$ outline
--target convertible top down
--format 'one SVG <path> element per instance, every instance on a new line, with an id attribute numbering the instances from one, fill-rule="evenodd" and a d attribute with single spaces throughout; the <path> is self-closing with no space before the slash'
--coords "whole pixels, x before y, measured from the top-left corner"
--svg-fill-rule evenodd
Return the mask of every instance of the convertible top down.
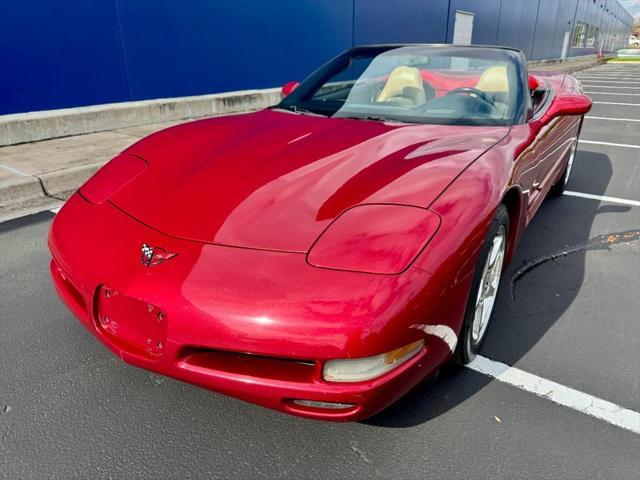
<path id="1" fill-rule="evenodd" d="M 582 119 L 592 104 L 571 75 L 528 74 L 523 53 L 509 48 L 432 45 L 386 45 L 353 48 L 334 58 L 301 83 L 291 82 L 284 86 L 281 103 L 258 112 L 195 121 L 160 131 L 134 144 L 102 168 L 70 198 L 54 220 L 49 237 L 52 277 L 61 299 L 98 339 L 128 363 L 255 403 L 297 415 L 328 420 L 360 420 L 381 411 L 452 358 L 467 363 L 477 354 L 487 331 L 502 274 L 524 230 L 546 196 L 562 193 L 570 173 Z"/>

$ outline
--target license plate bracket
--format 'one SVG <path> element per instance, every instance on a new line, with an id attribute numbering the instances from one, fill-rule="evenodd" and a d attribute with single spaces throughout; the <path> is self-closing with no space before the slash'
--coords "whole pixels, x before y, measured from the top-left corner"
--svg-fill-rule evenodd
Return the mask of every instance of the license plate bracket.
<path id="1" fill-rule="evenodd" d="M 166 343 L 167 323 L 167 314 L 160 308 L 147 302 L 142 301 L 126 295 L 119 291 L 102 285 L 97 292 L 97 313 L 96 324 L 98 329 L 111 341 L 124 350 L 152 357 L 162 356 Z"/>

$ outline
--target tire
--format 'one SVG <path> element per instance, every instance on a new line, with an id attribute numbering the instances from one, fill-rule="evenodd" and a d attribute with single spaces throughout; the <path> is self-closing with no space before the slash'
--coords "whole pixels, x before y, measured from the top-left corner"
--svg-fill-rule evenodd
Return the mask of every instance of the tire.
<path id="1" fill-rule="evenodd" d="M 572 146 L 568 156 L 567 165 L 566 165 L 562 175 L 550 189 L 548 195 L 550 197 L 558 197 L 562 195 L 566 189 L 569 180 L 573 165 L 575 157 L 577 146 L 577 138 Z"/>
<path id="2" fill-rule="evenodd" d="M 497 296 L 504 265 L 504 258 L 508 247 L 509 229 L 509 217 L 506 207 L 501 204 L 498 208 L 491 223 L 476 265 L 466 309 L 465 316 L 454 355 L 454 360 L 460 364 L 466 364 L 472 361 L 477 355 L 485 338 Z M 496 246 L 496 241 L 500 238 L 501 246 Z M 493 299 L 489 300 L 485 295 L 492 295 Z M 482 306 L 479 305 L 482 299 Z"/>
<path id="3" fill-rule="evenodd" d="M 564 192 L 568 184 L 574 162 L 578 141 L 581 131 L 584 118 L 581 117 L 577 135 L 569 153 L 568 160 L 562 175 L 550 189 L 547 197 L 560 197 Z"/>

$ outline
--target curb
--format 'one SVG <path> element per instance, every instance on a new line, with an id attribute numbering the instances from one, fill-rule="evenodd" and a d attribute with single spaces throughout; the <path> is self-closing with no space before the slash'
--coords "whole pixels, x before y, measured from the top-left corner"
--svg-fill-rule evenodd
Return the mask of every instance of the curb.
<path id="1" fill-rule="evenodd" d="M 564 73 L 569 74 L 606 63 L 610 57 L 600 57 L 597 55 L 588 55 L 590 56 L 575 57 L 572 59 L 568 59 L 563 62 L 561 59 L 534 61 L 528 62 L 529 71 L 552 72 L 557 68 L 558 73 Z"/>
<path id="2" fill-rule="evenodd" d="M 567 57 L 564 61 L 560 58 L 539 60 L 533 60 L 527 62 L 528 66 L 532 67 L 544 65 L 557 65 L 555 64 L 565 65 L 575 63 L 594 61 L 601 59 L 597 54 L 592 54 L 590 55 L 586 55 L 574 57 Z"/>
<path id="3" fill-rule="evenodd" d="M 0 191 L 0 211 L 13 205 L 32 200 L 40 197 L 45 198 L 40 181 L 36 177 L 30 176 L 20 176 L 3 181 Z"/>
<path id="4" fill-rule="evenodd" d="M 31 202 L 41 199 L 63 200 L 69 197 L 99 169 L 106 163 L 104 161 L 91 163 L 40 174 L 39 176 L 24 176 L 11 178 L 3 182 L 0 188 L 0 211 L 12 208 L 16 205 L 26 202 Z"/>
<path id="5" fill-rule="evenodd" d="M 189 97 L 181 97 L 118 103 L 65 109 L 14 114 L 0 116 L 0 146 L 4 146 L 121 128 L 186 119 L 191 119 L 260 109 L 273 105 L 281 100 L 280 88 L 261 90 L 250 90 Z"/>
<path id="6" fill-rule="evenodd" d="M 39 178 L 44 190 L 49 197 L 58 198 L 68 198 L 79 186 L 83 184 L 100 168 L 104 165 L 104 162 L 94 162 L 96 163 L 87 164 L 41 174 Z"/>

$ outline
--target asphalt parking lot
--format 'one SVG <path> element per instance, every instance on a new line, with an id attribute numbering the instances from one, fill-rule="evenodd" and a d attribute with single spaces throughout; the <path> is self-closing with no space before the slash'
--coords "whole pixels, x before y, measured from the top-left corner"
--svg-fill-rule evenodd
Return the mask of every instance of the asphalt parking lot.
<path id="1" fill-rule="evenodd" d="M 421 386 L 386 411 L 363 423 L 337 424 L 300 419 L 254 406 L 126 365 L 99 344 L 59 302 L 49 279 L 46 235 L 54 213 L 46 212 L 0 223 L 0 477 L 165 478 L 197 477 L 228 478 L 577 478 L 640 478 L 640 237 L 640 65 L 609 64 L 576 73 L 595 103 L 586 119 L 567 196 L 546 201 L 529 228 L 506 275 L 482 355 L 488 368 L 515 367 L 515 381 L 499 381 L 472 368 L 448 367 L 436 381 Z M 627 409 L 618 424 L 610 423 L 597 408 L 602 405 Z M 537 266 L 520 275 L 524 264 Z"/>

